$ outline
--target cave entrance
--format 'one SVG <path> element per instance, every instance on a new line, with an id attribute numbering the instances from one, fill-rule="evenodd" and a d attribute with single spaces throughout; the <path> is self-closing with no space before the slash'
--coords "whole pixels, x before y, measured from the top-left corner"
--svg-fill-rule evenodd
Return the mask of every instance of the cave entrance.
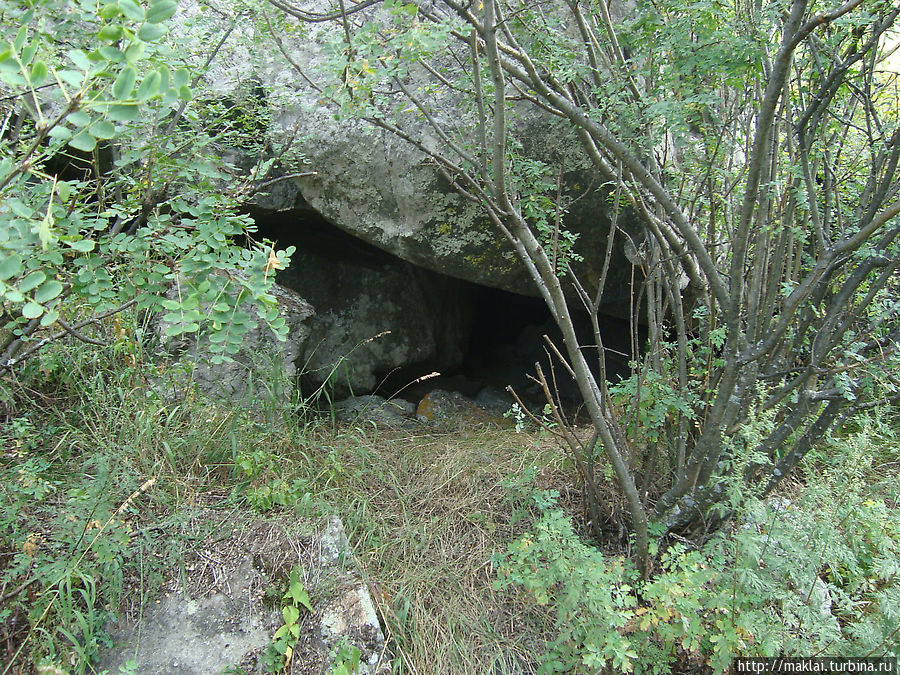
<path id="1" fill-rule="evenodd" d="M 562 338 L 542 298 L 521 295 L 453 278 L 406 262 L 339 229 L 307 205 L 285 211 L 251 210 L 258 229 L 257 238 L 274 240 L 279 248 L 297 247 L 291 266 L 277 277 L 280 284 L 297 292 L 316 309 L 309 344 L 298 366 L 308 365 L 301 379 L 301 390 L 308 394 L 328 375 L 335 379 L 334 398 L 371 393 L 417 401 L 434 388 L 448 389 L 473 398 L 486 388 L 502 391 L 509 384 L 525 399 L 532 403 L 543 399 L 539 386 L 528 377 L 538 360 L 550 376 L 543 338 L 547 334 L 562 351 Z M 558 363 L 553 364 L 560 396 L 574 402 L 580 399 L 574 382 Z M 627 373 L 626 359 L 607 352 L 607 367 L 614 377 Z M 627 334 L 627 322 L 607 319 L 611 340 Z M 586 317 L 578 317 L 578 330 L 585 344 L 590 344 L 590 324 Z M 610 345 L 616 351 L 628 352 L 627 343 Z M 347 367 L 335 377 L 333 363 Z M 590 361 L 596 361 L 596 351 L 588 356 Z M 390 334 L 371 340 L 388 330 Z"/>
<path id="2" fill-rule="evenodd" d="M 527 402 L 543 404 L 543 392 L 532 376 L 536 374 L 535 364 L 539 362 L 545 375 L 555 383 L 556 393 L 564 402 L 577 403 L 581 398 L 575 382 L 555 357 L 551 358 L 544 336 L 548 337 L 561 353 L 565 353 L 562 335 L 543 299 L 539 297 L 526 296 L 472 283 L 471 295 L 472 309 L 472 323 L 469 348 L 463 361 L 453 375 L 457 385 L 455 389 L 468 396 L 475 396 L 484 386 L 500 390 L 511 385 Z M 628 375 L 628 322 L 601 314 L 600 323 L 606 349 L 605 362 L 608 376 L 613 382 Z M 573 311 L 576 331 L 592 368 L 596 365 L 597 353 L 589 319 L 586 315 Z"/>

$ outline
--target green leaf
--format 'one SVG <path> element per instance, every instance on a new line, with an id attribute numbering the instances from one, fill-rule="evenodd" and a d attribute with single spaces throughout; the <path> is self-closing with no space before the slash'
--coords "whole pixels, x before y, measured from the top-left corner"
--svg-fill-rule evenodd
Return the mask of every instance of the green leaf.
<path id="1" fill-rule="evenodd" d="M 129 98 L 135 83 L 137 76 L 136 70 L 130 66 L 126 66 L 120 73 L 113 85 L 112 92 L 114 97 L 119 100 L 123 100 Z"/>
<path id="2" fill-rule="evenodd" d="M 86 54 L 80 50 L 71 50 L 67 53 L 70 59 L 81 71 L 89 71 L 91 68 L 91 64 Z"/>
<path id="3" fill-rule="evenodd" d="M 100 18 L 107 20 L 111 19 L 119 15 L 120 11 L 118 6 L 114 3 L 108 3 L 101 8 L 99 14 Z"/>
<path id="4" fill-rule="evenodd" d="M 173 0 L 154 0 L 151 4 L 146 14 L 146 21 L 149 23 L 160 23 L 172 17 L 175 13 L 177 9 L 177 3 Z"/>
<path id="5" fill-rule="evenodd" d="M 169 89 L 170 83 L 171 78 L 169 69 L 164 65 L 160 67 L 158 72 L 160 76 L 160 81 L 158 87 L 158 91 L 165 91 Z"/>
<path id="6" fill-rule="evenodd" d="M 157 23 L 145 23 L 138 32 L 138 38 L 146 42 L 152 42 L 165 35 L 167 31 L 166 27 Z"/>
<path id="7" fill-rule="evenodd" d="M 76 110 L 66 117 L 67 121 L 76 127 L 85 127 L 89 125 L 92 119 L 89 113 L 82 110 Z"/>
<path id="8" fill-rule="evenodd" d="M 95 248 L 96 242 L 91 239 L 83 239 L 66 243 L 73 249 L 77 251 L 86 253 L 91 251 Z"/>
<path id="9" fill-rule="evenodd" d="M 300 613 L 298 608 L 291 605 L 287 605 L 282 609 L 282 613 L 285 623 L 285 625 L 290 626 L 294 624 L 298 621 Z"/>
<path id="10" fill-rule="evenodd" d="M 51 279 L 44 283 L 35 291 L 34 296 L 35 301 L 43 304 L 59 296 L 63 289 L 63 285 L 57 280 Z"/>
<path id="11" fill-rule="evenodd" d="M 61 202 L 68 202 L 71 195 L 71 191 L 72 189 L 70 183 L 66 181 L 59 181 L 56 186 L 59 197 Z"/>
<path id="12" fill-rule="evenodd" d="M 174 72 L 172 80 L 172 85 L 176 90 L 186 85 L 190 82 L 190 72 L 185 68 L 180 68 Z"/>
<path id="13" fill-rule="evenodd" d="M 0 64 L 0 72 L 6 72 L 3 79 L 4 82 L 11 87 L 17 88 L 26 86 L 27 82 L 24 77 L 15 73 L 7 72 L 6 73 L 7 68 L 2 67 L 7 64 Z"/>
<path id="14" fill-rule="evenodd" d="M 91 152 L 96 146 L 96 139 L 88 133 L 83 131 L 72 138 L 67 144 L 74 148 L 86 152 Z"/>
<path id="15" fill-rule="evenodd" d="M 48 210 L 44 217 L 40 222 L 38 232 L 40 243 L 41 241 L 42 250 L 47 250 L 50 244 L 54 240 L 53 227 L 53 219 L 52 212 Z"/>
<path id="16" fill-rule="evenodd" d="M 144 78 L 136 94 L 136 98 L 141 101 L 147 100 L 157 95 L 160 87 L 160 73 L 156 71 L 151 71 Z"/>
<path id="17" fill-rule="evenodd" d="M 92 136 L 98 139 L 106 140 L 114 137 L 116 133 L 115 127 L 111 122 L 104 120 L 99 120 L 91 127 L 89 131 Z"/>
<path id="18" fill-rule="evenodd" d="M 125 55 L 121 50 L 116 47 L 107 45 L 100 48 L 98 51 L 104 58 L 114 63 L 123 63 L 125 60 Z"/>
<path id="19" fill-rule="evenodd" d="M 39 304 L 33 302 L 29 302 L 22 308 L 22 314 L 25 318 L 30 319 L 34 319 L 40 317 L 44 312 L 44 308 Z"/>
<path id="20" fill-rule="evenodd" d="M 27 293 L 41 285 L 47 278 L 46 274 L 42 270 L 37 270 L 27 275 L 19 284 L 19 290 L 24 293 Z"/>
<path id="21" fill-rule="evenodd" d="M 38 44 L 39 43 L 35 42 L 30 44 L 23 49 L 21 54 L 20 59 L 24 64 L 30 64 L 37 52 Z"/>
<path id="22" fill-rule="evenodd" d="M 139 116 L 139 110 L 136 105 L 128 104 L 115 104 L 109 107 L 108 115 L 109 119 L 116 122 L 135 121 Z"/>
<path id="23" fill-rule="evenodd" d="M 302 582 L 299 578 L 299 572 L 296 566 L 290 573 L 289 587 L 282 599 L 292 599 L 294 605 L 301 605 L 311 612 L 313 611 L 307 590 Z"/>
<path id="24" fill-rule="evenodd" d="M 185 101 L 191 101 L 193 97 L 192 90 L 186 85 L 179 88 L 178 91 L 179 98 Z"/>
<path id="25" fill-rule="evenodd" d="M 67 140 L 73 136 L 73 132 L 65 127 L 58 125 L 49 130 L 48 134 L 51 138 L 55 138 L 61 140 Z"/>
<path id="26" fill-rule="evenodd" d="M 19 30 L 13 43 L 13 49 L 18 52 L 22 50 L 26 40 L 27 40 L 28 31 L 26 25 L 23 25 Z"/>
<path id="27" fill-rule="evenodd" d="M 82 72 L 66 69 L 62 70 L 58 70 L 56 73 L 62 81 L 77 89 L 83 85 L 84 81 L 84 75 Z"/>
<path id="28" fill-rule="evenodd" d="M 18 73 L 20 71 L 20 67 L 18 63 L 15 59 L 11 58 L 12 52 L 8 50 L 2 54 L 6 56 L 6 58 L 0 60 L 0 72 L 9 73 L 8 78 L 14 73 Z"/>
<path id="29" fill-rule="evenodd" d="M 122 37 L 123 33 L 122 26 L 114 24 L 107 24 L 98 33 L 98 37 L 102 40 L 112 42 L 118 41 Z"/>
<path id="30" fill-rule="evenodd" d="M 0 263 L 0 281 L 5 281 L 22 273 L 23 269 L 23 265 L 21 260 L 18 255 L 13 253 L 4 258 Z"/>
<path id="31" fill-rule="evenodd" d="M 31 76 L 30 78 L 33 85 L 38 86 L 46 79 L 48 72 L 46 64 L 42 61 L 37 61 L 32 67 L 31 72 Z"/>
<path id="32" fill-rule="evenodd" d="M 41 327 L 45 327 L 51 325 L 56 322 L 59 318 L 59 313 L 54 310 L 45 310 L 45 314 L 41 317 L 41 321 L 40 323 Z"/>
<path id="33" fill-rule="evenodd" d="M 130 64 L 134 64 L 143 56 L 144 50 L 144 42 L 135 42 L 128 46 L 125 51 L 125 55 L 126 61 Z"/>
<path id="34" fill-rule="evenodd" d="M 118 0 L 118 6 L 119 8 L 125 16 L 134 21 L 139 22 L 144 20 L 145 14 L 143 8 L 134 0 Z"/>
<path id="35" fill-rule="evenodd" d="M 7 202 L 10 207 L 16 215 L 26 219 L 30 219 L 34 217 L 34 210 L 32 209 L 17 197 L 10 197 Z"/>

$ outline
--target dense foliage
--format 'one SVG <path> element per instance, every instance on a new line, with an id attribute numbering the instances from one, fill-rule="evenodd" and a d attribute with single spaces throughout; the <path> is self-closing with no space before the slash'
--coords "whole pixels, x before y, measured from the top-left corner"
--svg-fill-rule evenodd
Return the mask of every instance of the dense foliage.
<path id="1" fill-rule="evenodd" d="M 669 672 L 674 668 L 727 672 L 735 656 L 897 655 L 900 645 L 898 632 L 900 583 L 897 477 L 880 480 L 876 467 L 882 460 L 894 456 L 895 430 L 875 417 L 865 416 L 852 434 L 825 442 L 803 476 L 806 486 L 795 486 L 790 498 L 747 499 L 738 483 L 730 487 L 729 504 L 740 515 L 733 529 L 717 532 L 700 548 L 678 542 L 653 552 L 657 565 L 652 580 L 643 583 L 623 556 L 605 553 L 585 543 L 573 527 L 572 520 L 557 504 L 559 494 L 516 485 L 511 493 L 521 509 L 532 512 L 534 527 L 511 543 L 506 553 L 495 557 L 501 587 L 520 586 L 538 604 L 551 610 L 559 634 L 544 658 L 543 672 L 595 672 L 607 665 L 615 672 Z"/>
<path id="2" fill-rule="evenodd" d="M 144 366 L 145 347 L 185 334 L 208 333 L 204 355 L 215 363 L 232 357 L 248 329 L 262 319 L 282 338 L 287 330 L 271 292 L 275 271 L 288 265 L 290 253 L 253 239 L 253 222 L 239 208 L 275 160 L 269 148 L 259 144 L 243 148 L 257 161 L 252 171 L 241 176 L 220 156 L 241 142 L 240 125 L 257 123 L 256 105 L 215 100 L 199 76 L 222 46 L 205 42 L 200 30 L 173 49 L 168 24 L 178 8 L 174 0 L 95 2 L 5 2 L 0 10 L 0 394 L 3 452 L 0 462 L 0 663 L 6 672 L 23 663 L 65 663 L 85 673 L 106 639 L 104 628 L 121 602 L 126 577 L 144 569 L 132 559 L 155 543 L 145 532 L 136 542 L 128 516 L 163 471 L 158 460 L 123 463 L 119 448 L 98 440 L 106 423 L 123 430 L 131 423 L 142 425 L 147 460 L 159 446 L 173 465 L 194 434 L 170 430 L 168 439 L 156 436 L 165 426 L 149 411 L 162 403 L 128 376 L 106 381 L 107 367 Z M 83 414 L 75 433 L 66 421 L 27 398 L 32 385 L 53 397 L 55 388 L 73 385 L 91 393 L 64 404 Z M 66 341 L 81 344 L 83 351 L 57 352 L 42 360 L 48 350 Z M 158 316 L 159 336 L 148 330 L 148 317 Z M 183 418 L 168 410 L 171 423 Z M 160 365 L 157 387 L 165 381 Z"/>
<path id="3" fill-rule="evenodd" d="M 210 329 L 209 356 L 217 362 L 236 351 L 251 323 L 250 304 L 282 337 L 286 329 L 269 291 L 276 270 L 289 264 L 288 253 L 264 245 L 242 246 L 253 223 L 239 212 L 240 199 L 252 188 L 252 179 L 232 180 L 228 166 L 217 157 L 228 142 L 228 128 L 214 124 L 214 107 L 202 118 L 190 110 L 201 80 L 187 68 L 191 55 L 175 51 L 164 42 L 166 23 L 178 9 L 174 0 L 157 0 L 146 6 L 127 0 L 103 5 L 70 2 L 8 3 L 3 8 L 0 60 L 2 128 L 0 132 L 0 292 L 3 312 L 0 327 L 0 368 L 10 369 L 47 343 L 64 335 L 98 344 L 91 327 L 130 306 L 162 314 L 168 337 Z"/>

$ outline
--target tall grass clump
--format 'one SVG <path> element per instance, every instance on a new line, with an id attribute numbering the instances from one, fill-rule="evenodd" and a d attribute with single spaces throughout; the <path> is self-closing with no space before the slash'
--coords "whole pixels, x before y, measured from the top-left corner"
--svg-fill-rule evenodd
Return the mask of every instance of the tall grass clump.
<path id="1" fill-rule="evenodd" d="M 281 403 L 261 389 L 252 405 L 238 406 L 203 398 L 191 385 L 186 367 L 151 357 L 137 316 L 123 317 L 104 327 L 108 347 L 58 341 L 0 382 L 0 443 L 0 643 L 8 653 L 0 658 L 0 674 L 28 664 L 67 667 L 83 673 L 102 647 L 110 643 L 104 629 L 127 606 L 138 606 L 160 588 L 165 576 L 181 566 L 192 534 L 183 526 L 191 509 L 201 502 L 233 506 L 252 494 L 243 483 L 242 462 L 264 447 L 270 464 L 299 457 L 307 428 L 290 400 Z"/>

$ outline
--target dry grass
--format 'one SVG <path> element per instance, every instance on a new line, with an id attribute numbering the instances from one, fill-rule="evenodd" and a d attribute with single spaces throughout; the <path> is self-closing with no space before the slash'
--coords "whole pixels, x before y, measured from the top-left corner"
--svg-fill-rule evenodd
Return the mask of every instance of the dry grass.
<path id="1" fill-rule="evenodd" d="M 556 440 L 491 425 L 474 425 L 444 433 L 376 429 L 370 425 L 334 430 L 319 426 L 312 420 L 285 415 L 280 423 L 264 422 L 256 416 L 188 397 L 174 402 L 143 397 L 140 378 L 133 374 L 100 373 L 61 388 L 59 409 L 52 405 L 40 417 L 55 420 L 56 428 L 41 424 L 24 426 L 29 409 L 18 411 L 21 438 L 34 436 L 53 450 L 53 479 L 94 486 L 113 510 L 151 476 L 159 481 L 142 495 L 133 526 L 145 535 L 136 539 L 118 581 L 123 588 L 102 593 L 119 597 L 125 616 L 139 614 L 139 606 L 164 588 L 173 565 L 182 569 L 181 582 L 190 581 L 185 563 L 222 533 L 222 521 L 248 483 L 263 484 L 275 478 L 287 484 L 296 480 L 310 490 L 311 500 L 261 515 L 266 521 L 277 518 L 317 518 L 326 513 L 340 514 L 381 613 L 396 672 L 418 675 L 534 672 L 554 630 L 549 615 L 509 591 L 495 590 L 491 556 L 502 552 L 528 522 L 515 520 L 503 481 L 538 466 L 538 486 L 568 492 L 573 482 Z M 235 461 L 261 451 L 265 468 L 257 478 L 246 479 Z M 97 506 L 87 498 L 70 498 L 67 508 L 89 522 Z M 96 458 L 96 467 L 86 473 L 85 457 Z M 10 540 L 11 550 L 21 550 L 21 542 Z M 561 502 L 578 503 L 571 492 Z M 105 588 L 112 584 L 96 571 Z"/>
<path id="2" fill-rule="evenodd" d="M 349 531 L 354 549 L 367 573 L 388 632 L 389 643 L 396 656 L 395 671 L 424 675 L 479 673 L 533 673 L 549 632 L 546 617 L 507 593 L 495 590 L 491 556 L 502 551 L 513 537 L 512 509 L 501 483 L 510 476 L 521 475 L 528 466 L 541 466 L 540 483 L 564 488 L 568 481 L 561 468 L 561 454 L 556 444 L 531 434 L 516 434 L 508 429 L 483 427 L 436 435 L 414 435 L 391 432 L 358 436 L 347 450 L 347 473 L 355 477 L 340 484 L 347 503 L 338 505 Z"/>

